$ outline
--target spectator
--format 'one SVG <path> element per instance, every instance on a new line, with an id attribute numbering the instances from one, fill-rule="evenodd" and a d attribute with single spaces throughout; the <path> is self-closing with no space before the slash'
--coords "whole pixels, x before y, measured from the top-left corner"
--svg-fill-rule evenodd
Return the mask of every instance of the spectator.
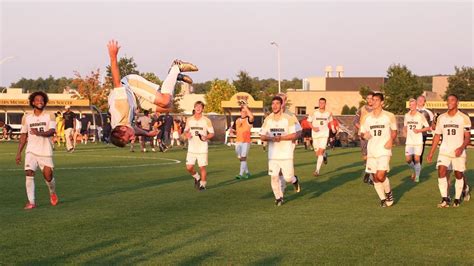
<path id="1" fill-rule="evenodd" d="M 66 111 L 63 113 L 64 125 L 64 130 L 66 142 L 66 150 L 69 152 L 73 152 L 76 145 L 72 143 L 76 127 L 76 114 L 70 110 L 70 106 L 68 105 L 64 107 Z"/>
<path id="2" fill-rule="evenodd" d="M 152 128 L 152 118 L 151 118 L 148 110 L 145 110 L 143 116 L 138 119 L 139 127 L 148 132 L 150 132 Z M 156 152 L 154 145 L 153 139 L 154 138 L 145 136 L 141 136 L 139 137 L 141 146 L 142 152 L 146 152 L 146 142 L 149 141 L 153 152 Z"/>
<path id="3" fill-rule="evenodd" d="M 175 141 L 177 145 L 177 146 L 181 146 L 180 139 L 180 134 L 182 131 L 180 128 L 180 121 L 177 119 L 173 121 L 172 138 L 171 142 L 171 146 L 172 148 Z"/>
<path id="4" fill-rule="evenodd" d="M 307 114 L 300 122 L 302 129 L 302 135 L 305 148 L 305 150 L 311 150 L 313 149 L 312 142 L 312 127 L 311 123 L 307 120 L 309 116 L 309 114 Z"/>
<path id="5" fill-rule="evenodd" d="M 11 126 L 7 124 L 2 121 L 0 121 L 0 125 L 2 128 L 3 139 L 6 140 L 11 140 L 12 138 L 12 136 L 13 130 Z"/>
<path id="6" fill-rule="evenodd" d="M 80 133 L 82 137 L 81 140 L 82 143 L 87 144 L 90 133 L 90 129 L 91 123 L 89 119 L 84 113 L 80 119 L 81 127 Z"/>

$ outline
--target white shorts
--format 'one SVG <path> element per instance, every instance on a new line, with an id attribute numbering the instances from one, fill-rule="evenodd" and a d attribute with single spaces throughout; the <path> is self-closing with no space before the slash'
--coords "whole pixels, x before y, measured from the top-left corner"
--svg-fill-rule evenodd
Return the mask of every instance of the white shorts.
<path id="1" fill-rule="evenodd" d="M 268 174 L 271 176 L 278 176 L 280 172 L 281 171 L 285 180 L 289 182 L 293 179 L 294 175 L 294 166 L 293 159 L 289 159 L 285 160 L 269 160 L 269 169 Z"/>
<path id="2" fill-rule="evenodd" d="M 38 156 L 31 153 L 26 153 L 25 158 L 25 166 L 24 170 L 27 170 L 36 171 L 38 167 L 39 167 L 42 172 L 45 166 L 47 167 L 54 168 L 52 157 L 44 156 Z"/>
<path id="3" fill-rule="evenodd" d="M 389 163 L 390 163 L 391 156 L 382 156 L 378 157 L 368 157 L 367 159 L 366 168 L 366 172 L 375 174 L 378 171 L 389 171 L 390 169 Z"/>
<path id="4" fill-rule="evenodd" d="M 327 144 L 328 138 L 324 138 L 324 137 L 322 138 L 317 138 L 313 139 L 313 147 L 315 151 L 319 149 L 325 149 L 327 148 Z"/>
<path id="5" fill-rule="evenodd" d="M 196 162 L 197 161 L 199 167 L 203 167 L 208 165 L 208 154 L 206 153 L 202 154 L 192 153 L 187 153 L 186 160 L 186 165 L 194 165 Z"/>
<path id="6" fill-rule="evenodd" d="M 178 132 L 176 131 L 174 131 L 172 135 L 172 138 L 175 139 L 179 139 L 179 137 L 180 137 Z"/>
<path id="7" fill-rule="evenodd" d="M 405 148 L 405 154 L 406 156 L 415 155 L 421 156 L 423 150 L 423 146 L 421 145 L 406 145 Z"/>
<path id="8" fill-rule="evenodd" d="M 236 143 L 235 149 L 237 156 L 239 159 L 243 157 L 247 157 L 250 147 L 250 143 L 244 142 L 240 142 Z"/>
<path id="9" fill-rule="evenodd" d="M 438 157 L 437 162 L 437 169 L 440 165 L 448 167 L 449 170 L 452 170 L 460 172 L 464 172 L 466 169 L 466 157 L 452 157 L 440 154 Z"/>

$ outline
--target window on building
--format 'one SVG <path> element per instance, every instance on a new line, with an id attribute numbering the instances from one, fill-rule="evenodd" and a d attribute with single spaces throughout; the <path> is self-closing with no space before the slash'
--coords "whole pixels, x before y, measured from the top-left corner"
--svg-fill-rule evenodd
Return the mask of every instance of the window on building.
<path id="1" fill-rule="evenodd" d="M 297 115 L 306 115 L 306 107 L 296 107 L 296 111 Z"/>

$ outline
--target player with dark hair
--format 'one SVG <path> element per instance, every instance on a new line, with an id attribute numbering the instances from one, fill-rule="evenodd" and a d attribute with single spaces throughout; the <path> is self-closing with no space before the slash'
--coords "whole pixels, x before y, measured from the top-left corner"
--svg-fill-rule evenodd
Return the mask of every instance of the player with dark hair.
<path id="1" fill-rule="evenodd" d="M 317 159 L 315 171 L 313 173 L 314 176 L 318 176 L 320 172 L 321 166 L 323 163 L 327 163 L 326 151 L 329 135 L 329 123 L 333 121 L 332 113 L 326 110 L 326 98 L 319 98 L 318 108 L 312 115 L 308 117 L 308 122 L 310 122 L 312 126 L 312 132 L 313 146 Z"/>
<path id="2" fill-rule="evenodd" d="M 52 138 L 55 133 L 56 124 L 54 115 L 45 113 L 44 110 L 48 102 L 48 95 L 41 91 L 30 94 L 29 99 L 29 104 L 33 109 L 33 113 L 28 113 L 23 116 L 22 121 L 20 140 L 18 150 L 16 157 L 16 163 L 19 164 L 22 158 L 22 152 L 26 144 L 25 162 L 26 188 L 28 201 L 24 208 L 28 210 L 36 208 L 35 195 L 35 189 L 34 176 L 38 166 L 42 172 L 50 194 L 50 202 L 54 207 L 58 202 L 55 186 L 55 179 L 53 175 L 53 170 L 54 166 L 52 157 L 53 153 L 53 147 Z"/>

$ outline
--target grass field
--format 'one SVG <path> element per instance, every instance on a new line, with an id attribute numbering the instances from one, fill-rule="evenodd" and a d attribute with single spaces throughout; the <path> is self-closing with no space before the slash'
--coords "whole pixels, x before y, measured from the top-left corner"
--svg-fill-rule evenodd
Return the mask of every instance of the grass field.
<path id="1" fill-rule="evenodd" d="M 392 208 L 381 208 L 373 187 L 363 184 L 360 177 L 362 168 L 359 150 L 355 148 L 338 149 L 330 153 L 329 164 L 323 167 L 322 176 L 312 177 L 315 160 L 312 152 L 296 149 L 295 169 L 302 181 L 302 192 L 296 195 L 290 185 L 287 189 L 287 202 L 281 207 L 275 207 L 266 166 L 266 155 L 257 145 L 251 149 L 249 167 L 253 175 L 252 179 L 239 181 L 234 179 L 239 167 L 232 148 L 223 145 L 210 147 L 208 190 L 200 193 L 193 188 L 193 180 L 184 170 L 185 150 L 178 149 L 163 153 L 131 153 L 126 149 L 94 144 L 80 147 L 72 154 L 61 151 L 55 153 L 57 189 L 61 204 L 55 207 L 49 206 L 47 189 L 39 174 L 36 178 L 37 209 L 28 212 L 22 209 L 26 199 L 22 167 L 13 164 L 17 143 L 0 143 L 0 264 L 51 264 L 55 263 L 90 264 L 175 264 L 182 265 L 205 264 L 249 264 L 253 265 L 276 264 L 474 264 L 474 202 L 465 202 L 460 208 L 436 209 L 439 198 L 435 168 L 433 164 L 425 164 L 420 183 L 414 184 L 409 178 L 408 168 L 403 161 L 403 147 L 395 147 L 390 176 L 396 202 Z M 474 153 L 471 149 L 468 175 L 474 184 L 472 160 Z"/>

